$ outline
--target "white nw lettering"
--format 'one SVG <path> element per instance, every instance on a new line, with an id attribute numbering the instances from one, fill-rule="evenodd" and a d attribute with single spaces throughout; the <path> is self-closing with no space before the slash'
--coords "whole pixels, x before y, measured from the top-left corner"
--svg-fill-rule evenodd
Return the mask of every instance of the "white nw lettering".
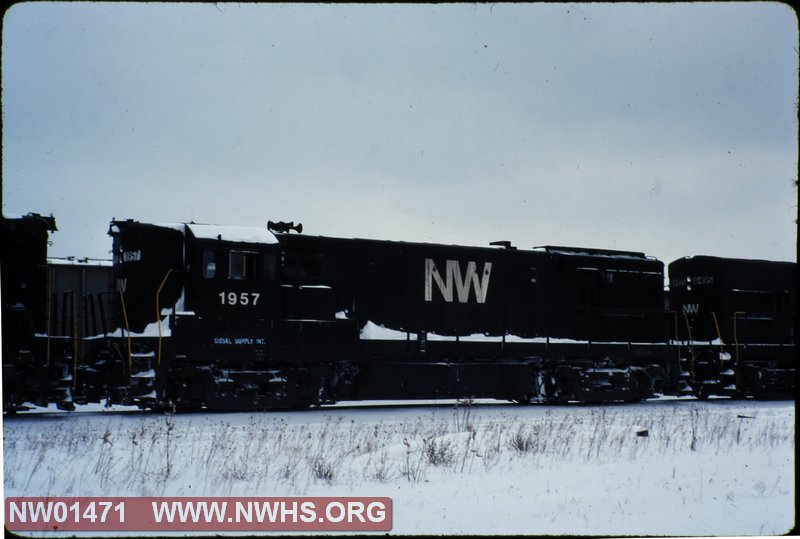
<path id="1" fill-rule="evenodd" d="M 460 263 L 454 260 L 446 260 L 444 278 L 432 259 L 425 259 L 425 301 L 433 301 L 433 284 L 435 283 L 442 294 L 446 302 L 454 302 L 454 289 L 459 303 L 468 303 L 470 294 L 470 290 L 474 289 L 477 303 L 485 303 L 489 285 L 492 263 L 485 261 L 480 277 L 477 271 L 477 264 L 473 261 L 467 262 L 466 272 L 462 275 Z"/>
<path id="2" fill-rule="evenodd" d="M 699 310 L 699 304 L 684 304 L 683 307 L 683 312 L 686 314 L 697 314 Z"/>

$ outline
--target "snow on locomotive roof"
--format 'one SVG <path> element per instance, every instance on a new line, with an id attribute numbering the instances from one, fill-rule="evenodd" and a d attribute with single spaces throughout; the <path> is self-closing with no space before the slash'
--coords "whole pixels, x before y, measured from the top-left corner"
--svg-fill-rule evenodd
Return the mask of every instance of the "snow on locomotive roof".
<path id="1" fill-rule="evenodd" d="M 278 243 L 277 237 L 265 227 L 245 226 L 201 224 L 192 222 L 186 223 L 169 222 L 165 223 L 150 224 L 145 226 L 153 226 L 175 230 L 185 235 L 188 229 L 197 239 L 214 239 L 232 242 L 251 243 L 274 244 Z M 109 230 L 109 234 L 117 234 L 121 232 L 120 225 L 125 225 L 127 221 L 119 221 L 113 219 Z M 139 223 L 129 219 L 127 223 Z"/>
<path id="2" fill-rule="evenodd" d="M 546 246 L 536 246 L 532 249 L 541 249 L 549 253 L 556 253 L 566 255 L 603 257 L 616 258 L 628 258 L 643 259 L 648 258 L 645 253 L 639 252 L 603 249 L 544 245 Z"/>
<path id="3" fill-rule="evenodd" d="M 276 237 L 265 227 L 231 226 L 229 225 L 207 225 L 203 224 L 187 223 L 186 227 L 191 230 L 192 234 L 199 239 L 219 239 L 232 242 L 257 243 L 273 244 L 278 242 Z"/>
<path id="4" fill-rule="evenodd" d="M 53 265 L 66 266 L 70 265 L 79 266 L 88 266 L 111 267 L 113 264 L 111 260 L 104 259 L 82 258 L 77 258 L 73 256 L 68 257 L 48 257 L 48 262 Z"/>

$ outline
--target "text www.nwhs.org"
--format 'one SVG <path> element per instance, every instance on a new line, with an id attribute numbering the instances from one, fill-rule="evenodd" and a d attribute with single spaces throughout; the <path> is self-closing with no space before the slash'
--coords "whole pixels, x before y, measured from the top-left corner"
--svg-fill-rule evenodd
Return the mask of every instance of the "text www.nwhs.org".
<path id="1" fill-rule="evenodd" d="M 390 531 L 392 524 L 392 504 L 390 498 L 347 497 L 231 498 L 156 498 L 152 497 L 126 498 L 67 497 L 59 498 L 22 497 L 18 498 L 6 498 L 6 527 L 13 531 L 125 531 L 212 531 L 243 531 L 266 530 L 289 531 Z"/>
<path id="2" fill-rule="evenodd" d="M 386 505 L 378 500 L 365 505 L 362 501 L 330 501 L 324 504 L 324 510 L 320 511 L 313 501 L 270 501 L 235 501 L 233 515 L 228 517 L 228 501 L 204 501 L 192 502 L 188 501 L 152 502 L 153 517 L 156 523 L 218 522 L 237 523 L 346 523 L 380 523 L 386 521 Z"/>

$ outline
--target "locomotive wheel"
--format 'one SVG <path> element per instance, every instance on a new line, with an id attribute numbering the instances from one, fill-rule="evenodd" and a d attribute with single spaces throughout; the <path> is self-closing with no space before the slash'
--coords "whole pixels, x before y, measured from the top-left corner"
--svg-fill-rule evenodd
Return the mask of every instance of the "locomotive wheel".
<path id="1" fill-rule="evenodd" d="M 179 401 L 173 404 L 174 410 L 178 412 L 197 412 L 203 410 L 203 405 L 201 402 L 193 401 Z"/>
<path id="2" fill-rule="evenodd" d="M 290 410 L 304 410 L 310 408 L 313 404 L 312 400 L 308 399 L 297 399 L 287 408 Z"/>
<path id="3" fill-rule="evenodd" d="M 515 398 L 513 399 L 509 399 L 516 403 L 522 405 L 532 405 L 533 403 L 533 396 L 529 394 L 522 397 Z"/>

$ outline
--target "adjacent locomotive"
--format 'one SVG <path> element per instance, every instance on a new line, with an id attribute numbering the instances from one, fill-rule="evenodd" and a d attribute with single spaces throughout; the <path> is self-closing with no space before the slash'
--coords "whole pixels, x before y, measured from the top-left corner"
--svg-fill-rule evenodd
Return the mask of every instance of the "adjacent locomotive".
<path id="1" fill-rule="evenodd" d="M 26 403 L 45 405 L 49 402 L 60 402 L 69 400 L 63 385 L 55 382 L 67 376 L 67 368 L 63 361 L 64 354 L 52 348 L 50 319 L 47 315 L 49 308 L 51 284 L 47 261 L 48 234 L 57 230 L 54 218 L 30 213 L 24 216 L 3 217 L 2 266 L 0 273 L 2 277 L 2 313 L 3 335 L 2 351 L 4 410 L 24 409 Z M 52 380 L 56 387 L 50 387 Z"/>
<path id="2" fill-rule="evenodd" d="M 46 260 L 47 232 L 55 229 L 54 219 L 31 215 L 23 227 L 4 218 L 4 237 L 24 229 L 20 243 L 4 242 L 3 265 L 4 411 L 53 402 L 68 410 L 75 403 L 99 402 L 132 404 L 151 409 L 263 409 L 298 408 L 342 400 L 488 397 L 525 403 L 636 401 L 660 395 L 786 396 L 794 390 L 795 264 L 701 257 L 678 260 L 669 265 L 670 291 L 664 291 L 664 264 L 644 253 L 551 246 L 518 250 L 506 242 L 480 247 L 309 236 L 291 223 L 269 223 L 268 227 L 237 227 L 183 223 L 155 224 L 113 219 L 109 228 L 114 262 Z M 21 284 L 33 278 L 37 284 L 21 296 Z"/>
<path id="3" fill-rule="evenodd" d="M 795 377 L 796 267 L 795 263 L 696 256 L 673 261 L 669 266 L 670 286 L 670 303 L 674 312 L 675 341 L 682 346 L 679 352 L 684 371 L 695 395 L 702 398 L 712 395 L 772 397 L 793 395 Z"/>
<path id="4" fill-rule="evenodd" d="M 114 304 L 112 300 L 111 261 L 68 258 L 48 258 L 49 233 L 57 231 L 55 217 L 31 213 L 18 217 L 3 217 L 2 287 L 3 361 L 3 411 L 25 410 L 31 405 L 46 406 L 53 402 L 61 409 L 72 410 L 75 403 L 96 402 L 107 393 L 84 365 L 84 359 L 93 355 L 109 333 Z M 86 379 L 77 376 L 82 371 Z"/>

